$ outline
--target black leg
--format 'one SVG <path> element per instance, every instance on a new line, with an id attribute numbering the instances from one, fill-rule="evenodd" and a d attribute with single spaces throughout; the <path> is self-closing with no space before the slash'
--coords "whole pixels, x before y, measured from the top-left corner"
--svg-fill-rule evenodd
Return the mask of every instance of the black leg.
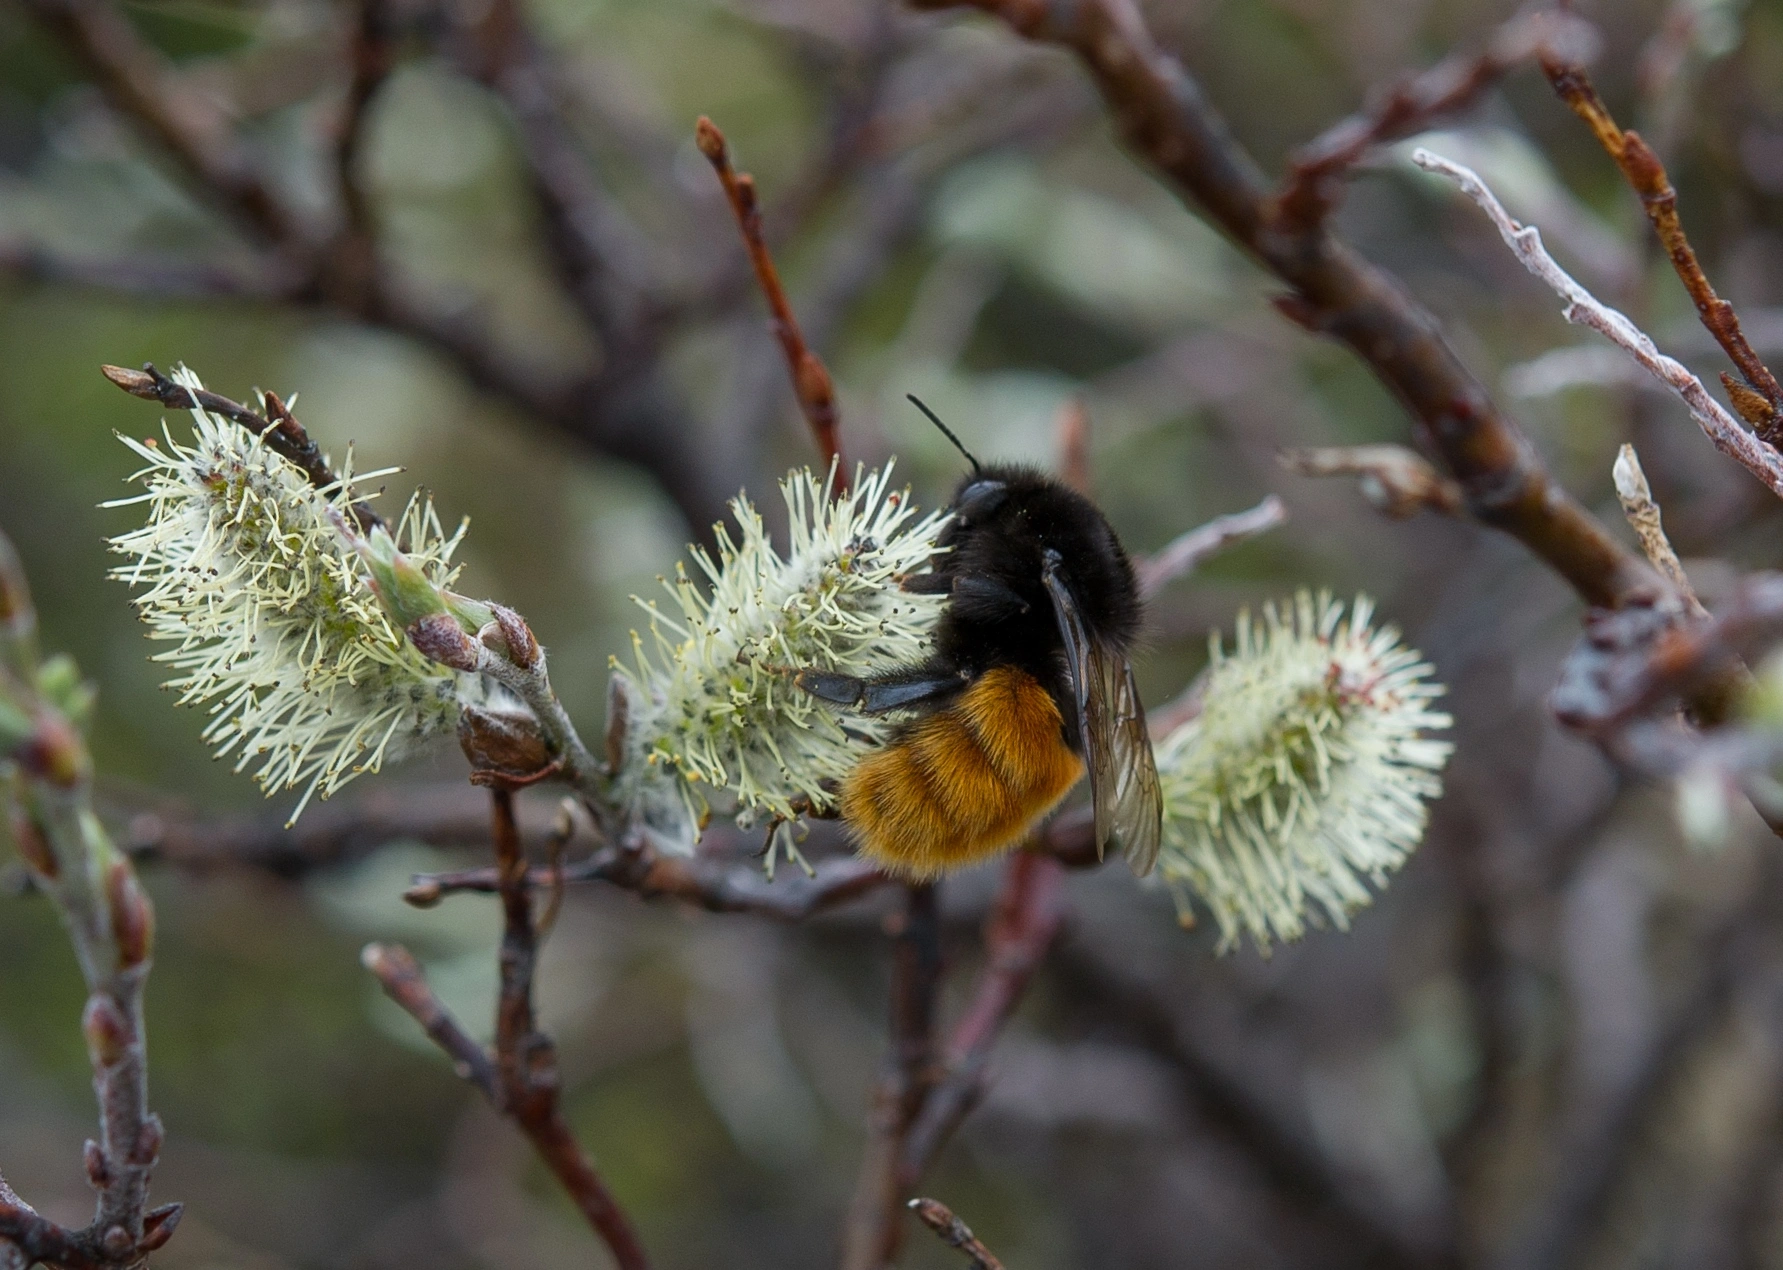
<path id="1" fill-rule="evenodd" d="M 812 670 L 802 670 L 795 676 L 795 684 L 820 699 L 836 704 L 857 707 L 864 713 L 875 714 L 937 701 L 961 691 L 969 682 L 962 674 L 938 671 L 930 667 L 916 667 L 879 678 L 869 679 Z"/>
<path id="2" fill-rule="evenodd" d="M 1022 615 L 1030 611 L 1031 604 L 1016 591 L 996 579 L 982 575 L 956 577 L 952 589 L 952 612 L 971 621 L 997 621 Z"/>

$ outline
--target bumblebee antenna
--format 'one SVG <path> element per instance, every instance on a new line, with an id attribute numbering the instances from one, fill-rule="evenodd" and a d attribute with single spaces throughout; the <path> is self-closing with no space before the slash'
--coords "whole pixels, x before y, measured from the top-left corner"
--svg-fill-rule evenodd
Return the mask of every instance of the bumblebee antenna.
<path id="1" fill-rule="evenodd" d="M 971 463 L 974 473 L 982 471 L 980 463 L 964 446 L 959 439 L 936 414 L 930 407 L 913 394 L 906 394 L 909 401 L 914 405 L 932 422 L 964 457 Z"/>

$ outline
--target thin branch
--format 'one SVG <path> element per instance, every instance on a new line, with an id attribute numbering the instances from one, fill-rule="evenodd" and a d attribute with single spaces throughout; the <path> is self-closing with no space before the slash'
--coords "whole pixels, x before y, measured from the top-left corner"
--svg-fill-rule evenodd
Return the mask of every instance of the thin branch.
<path id="1" fill-rule="evenodd" d="M 903 1190 L 914 1189 L 948 1140 L 981 1099 L 991 1051 L 1004 1025 L 1017 1007 L 1061 928 L 1063 863 L 1049 855 L 1023 849 L 1011 859 L 984 934 L 987 963 L 968 1008 L 955 1027 L 950 1039 L 945 1075 L 935 1087 L 908 1131 L 899 1168 Z"/>
<path id="2" fill-rule="evenodd" d="M 874 1096 L 869 1141 L 863 1156 L 844 1235 L 842 1270 L 880 1270 L 893 1262 L 902 1243 L 905 1190 L 900 1162 L 909 1135 L 935 1081 L 934 1018 L 941 969 L 937 887 L 933 884 L 912 884 L 905 887 L 905 906 L 894 927 L 893 972 L 891 995 L 891 1052 Z"/>
<path id="3" fill-rule="evenodd" d="M 1663 527 L 1661 510 L 1655 500 L 1636 451 L 1632 445 L 1624 443 L 1620 448 L 1612 470 L 1614 484 L 1626 518 L 1637 536 L 1648 559 L 1674 586 L 1684 601 L 1687 612 L 1694 618 L 1707 617 L 1707 611 L 1700 602 Z"/>
<path id="4" fill-rule="evenodd" d="M 370 943 L 361 953 L 362 964 L 377 978 L 386 995 L 419 1023 L 429 1038 L 448 1055 L 458 1076 L 476 1086 L 493 1104 L 500 1105 L 501 1093 L 498 1074 L 488 1052 L 454 1019 L 432 991 L 418 962 L 406 948 L 392 944 Z"/>
<path id="5" fill-rule="evenodd" d="M 1558 265 L 1546 251 L 1536 226 L 1523 226 L 1509 215 L 1486 184 L 1470 169 L 1419 148 L 1411 158 L 1418 167 L 1451 179 L 1488 217 L 1523 266 L 1565 301 L 1565 320 L 1595 329 L 1618 346 L 1680 398 L 1716 448 L 1748 469 L 1774 493 L 1783 498 L 1783 454 L 1745 428 L 1708 394 L 1701 382 L 1682 364 L 1660 352 L 1650 338 L 1622 313 L 1601 303 Z"/>
<path id="6" fill-rule="evenodd" d="M 49 1260 L 69 1268 L 134 1266 L 171 1237 L 182 1213 L 179 1204 L 148 1210 L 149 1187 L 163 1141 L 162 1123 L 149 1109 L 143 996 L 154 944 L 155 914 L 127 856 L 118 850 L 92 810 L 92 762 L 82 733 L 61 702 L 42 689 L 35 614 L 14 550 L 0 533 L 0 713 L 20 723 L 0 734 L 0 809 L 11 825 L 13 842 L 34 883 L 57 904 L 88 990 L 82 1020 L 99 1111 L 100 1137 L 85 1144 L 84 1161 L 88 1182 L 98 1194 L 93 1219 L 77 1232 L 46 1222 L 0 1183 L 0 1238 L 34 1260 Z"/>
<path id="7" fill-rule="evenodd" d="M 1590 604 L 1612 607 L 1651 595 L 1664 584 L 1642 559 L 1627 549 L 1552 479 L 1521 430 L 1495 408 L 1487 392 L 1444 341 L 1440 325 L 1392 276 L 1364 259 L 1321 224 L 1299 233 L 1283 232 L 1270 211 L 1272 197 L 1261 173 L 1177 61 L 1158 47 L 1133 0 L 1064 0 L 1050 5 L 1025 0 L 973 0 L 975 7 L 999 16 L 1027 38 L 1058 43 L 1075 52 L 1102 91 L 1129 146 L 1156 166 L 1191 203 L 1293 290 L 1277 306 L 1305 329 L 1335 337 L 1351 347 L 1413 415 L 1425 446 L 1443 457 L 1475 517 L 1516 537 L 1568 582 Z M 911 0 L 917 8 L 948 8 L 947 0 Z"/>
<path id="8" fill-rule="evenodd" d="M 917 1198 L 909 1201 L 908 1207 L 949 1246 L 966 1253 L 973 1270 L 1003 1270 L 1002 1263 L 945 1204 L 931 1198 Z"/>
<path id="9" fill-rule="evenodd" d="M 1251 509 L 1218 517 L 1180 535 L 1151 556 L 1136 562 L 1141 597 L 1149 598 L 1173 581 L 1193 573 L 1202 563 L 1233 545 L 1258 535 L 1285 523 L 1288 517 L 1286 507 L 1278 496 L 1271 494 Z"/>
<path id="10" fill-rule="evenodd" d="M 209 390 L 191 390 L 159 372 L 152 363 L 146 363 L 140 372 L 109 364 L 101 367 L 102 374 L 119 388 L 133 396 L 158 402 L 169 409 L 201 409 L 222 416 L 267 441 L 267 446 L 299 468 L 314 487 L 328 491 L 341 485 L 341 478 L 330 469 L 320 449 L 275 393 L 265 392 L 266 415 Z M 350 507 L 363 532 L 384 523 L 381 518 L 363 501 L 355 500 Z"/>
<path id="11" fill-rule="evenodd" d="M 610 884 L 647 898 L 673 898 L 710 912 L 747 913 L 795 923 L 875 891 L 891 881 L 869 862 L 853 857 L 819 860 L 810 876 L 793 872 L 769 882 L 755 863 L 723 867 L 704 860 L 610 847 L 583 861 L 563 866 L 561 873 L 547 868 L 530 869 L 525 882 L 535 890 L 591 882 Z M 430 907 L 448 896 L 461 893 L 494 893 L 500 889 L 500 877 L 496 870 L 486 867 L 453 872 L 416 875 L 404 898 L 416 907 Z"/>
<path id="12" fill-rule="evenodd" d="M 781 283 L 763 234 L 753 177 L 746 173 L 737 173 L 732 166 L 724 135 L 710 119 L 702 115 L 696 125 L 696 142 L 717 175 L 734 214 L 759 285 L 772 314 L 774 333 L 781 347 L 798 403 L 825 463 L 834 464 L 838 489 L 845 490 L 849 482 L 841 447 L 834 388 L 830 374 L 820 358 L 807 345 Z"/>
<path id="13" fill-rule="evenodd" d="M 493 833 L 504 920 L 501 950 L 496 1052 L 493 1059 L 454 1021 L 432 993 L 413 958 L 401 948 L 373 944 L 366 949 L 362 959 L 394 1001 L 412 1015 L 453 1061 L 456 1069 L 519 1127 L 610 1251 L 620 1270 L 648 1270 L 648 1260 L 631 1224 L 575 1138 L 560 1108 L 561 1085 L 553 1042 L 537 1029 L 532 994 L 538 943 L 532 912 L 527 863 L 509 789 L 498 787 L 491 791 Z"/>
<path id="14" fill-rule="evenodd" d="M 1303 233 L 1324 219 L 1339 199 L 1343 175 L 1372 149 L 1426 129 L 1439 118 L 1467 108 L 1518 65 L 1538 54 L 1545 58 L 1563 55 L 1573 62 L 1584 62 L 1595 49 L 1596 34 L 1585 22 L 1567 13 L 1542 10 L 1517 14 L 1498 29 L 1479 54 L 1455 54 L 1427 70 L 1391 85 L 1361 112 L 1344 119 L 1295 152 L 1288 173 L 1273 203 L 1273 214 L 1291 232 Z"/>
<path id="15" fill-rule="evenodd" d="M 1768 444 L 1783 442 L 1783 387 L 1747 341 L 1732 305 L 1720 298 L 1707 278 L 1684 231 L 1677 210 L 1677 196 L 1658 157 L 1636 131 L 1619 128 L 1583 67 L 1575 61 L 1552 54 L 1543 56 L 1543 69 L 1556 93 L 1588 125 L 1636 193 L 1677 274 L 1696 307 L 1701 322 L 1741 372 L 1744 385 L 1723 374 L 1723 382 L 1738 411 Z"/>
<path id="16" fill-rule="evenodd" d="M 1305 476 L 1357 475 L 1362 496 L 1377 510 L 1392 519 L 1407 519 L 1425 509 L 1456 517 L 1464 511 L 1464 495 L 1459 485 L 1441 474 L 1419 455 L 1406 447 L 1388 444 L 1345 447 L 1315 447 L 1283 451 L 1278 457 L 1285 468 Z"/>

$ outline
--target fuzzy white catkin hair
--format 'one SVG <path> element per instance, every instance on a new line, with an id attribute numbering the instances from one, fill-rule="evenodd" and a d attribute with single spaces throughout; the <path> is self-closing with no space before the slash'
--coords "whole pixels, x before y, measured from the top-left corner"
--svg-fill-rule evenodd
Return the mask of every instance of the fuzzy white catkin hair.
<path id="1" fill-rule="evenodd" d="M 292 822 L 314 794 L 326 798 L 359 773 L 376 770 L 424 738 L 453 728 L 463 701 L 480 699 L 479 685 L 424 658 L 389 620 L 367 580 L 364 563 L 331 522 L 352 503 L 344 469 L 341 483 L 325 491 L 315 488 L 301 471 L 244 428 L 201 409 L 193 409 L 193 443 L 177 443 L 164 423 L 162 441 L 121 438 L 147 464 L 133 476 L 147 492 L 105 506 L 147 505 L 147 524 L 109 540 L 113 551 L 134 558 L 111 574 L 138 589 L 132 600 L 153 639 L 174 645 L 154 658 L 176 672 L 168 684 L 182 703 L 206 704 L 212 717 L 203 734 L 219 757 L 235 754 L 237 771 L 250 767 L 266 793 L 302 789 Z M 410 501 L 395 534 L 414 564 L 443 589 L 456 574 L 450 563 L 465 528 L 446 538 L 429 499 Z M 173 377 L 190 390 L 203 385 L 183 367 Z"/>
<path id="2" fill-rule="evenodd" d="M 852 490 L 831 498 L 827 483 L 808 470 L 793 471 L 779 486 L 789 515 L 789 545 L 784 556 L 773 546 L 757 509 L 743 496 L 732 502 L 739 537 L 719 526 L 717 560 L 698 548 L 691 551 L 700 584 L 682 566 L 664 584 L 674 603 L 668 612 L 655 602 L 638 601 L 650 616 L 648 640 L 633 632 L 635 668 L 612 663 L 630 711 L 623 795 L 663 845 L 688 851 L 714 804 L 746 824 L 762 814 L 791 819 L 802 802 L 822 811 L 834 802 L 828 788 L 889 733 L 889 722 L 839 713 L 795 686 L 790 672 L 808 667 L 863 676 L 923 658 L 944 604 L 943 597 L 909 594 L 898 585 L 903 575 L 925 569 L 947 515 L 941 511 L 919 516 L 906 491 L 892 488 L 890 463 L 882 471 L 858 472 Z"/>
<path id="3" fill-rule="evenodd" d="M 1433 669 L 1390 628 L 1371 629 L 1372 603 L 1358 596 L 1346 620 L 1342 603 L 1303 592 L 1284 610 L 1266 606 L 1260 627 L 1241 614 L 1234 648 L 1227 652 L 1215 635 L 1201 714 L 1162 741 L 1157 756 L 1165 804 L 1164 845 L 1159 867 L 1186 917 L 1191 895 L 1210 908 L 1220 928 L 1222 949 L 1247 934 L 1261 947 L 1302 936 L 1309 921 L 1346 928 L 1349 914 L 1367 903 L 1422 839 L 1451 745 L 1424 735 L 1450 726 L 1450 717 L 1429 707 L 1445 688 L 1431 680 Z"/>

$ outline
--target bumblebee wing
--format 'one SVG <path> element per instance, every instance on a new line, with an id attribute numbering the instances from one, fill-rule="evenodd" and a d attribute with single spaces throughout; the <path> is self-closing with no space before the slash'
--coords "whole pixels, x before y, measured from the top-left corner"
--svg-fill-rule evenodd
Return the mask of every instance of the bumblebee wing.
<path id="1" fill-rule="evenodd" d="M 1134 872 L 1142 877 L 1151 871 L 1158 853 L 1161 834 L 1162 799 L 1151 745 L 1131 666 L 1119 652 L 1090 640 L 1074 597 L 1058 573 L 1059 557 L 1049 550 L 1042 573 L 1061 634 L 1073 687 L 1082 750 L 1091 781 L 1096 843 L 1100 855 L 1111 840 L 1126 853 Z"/>

